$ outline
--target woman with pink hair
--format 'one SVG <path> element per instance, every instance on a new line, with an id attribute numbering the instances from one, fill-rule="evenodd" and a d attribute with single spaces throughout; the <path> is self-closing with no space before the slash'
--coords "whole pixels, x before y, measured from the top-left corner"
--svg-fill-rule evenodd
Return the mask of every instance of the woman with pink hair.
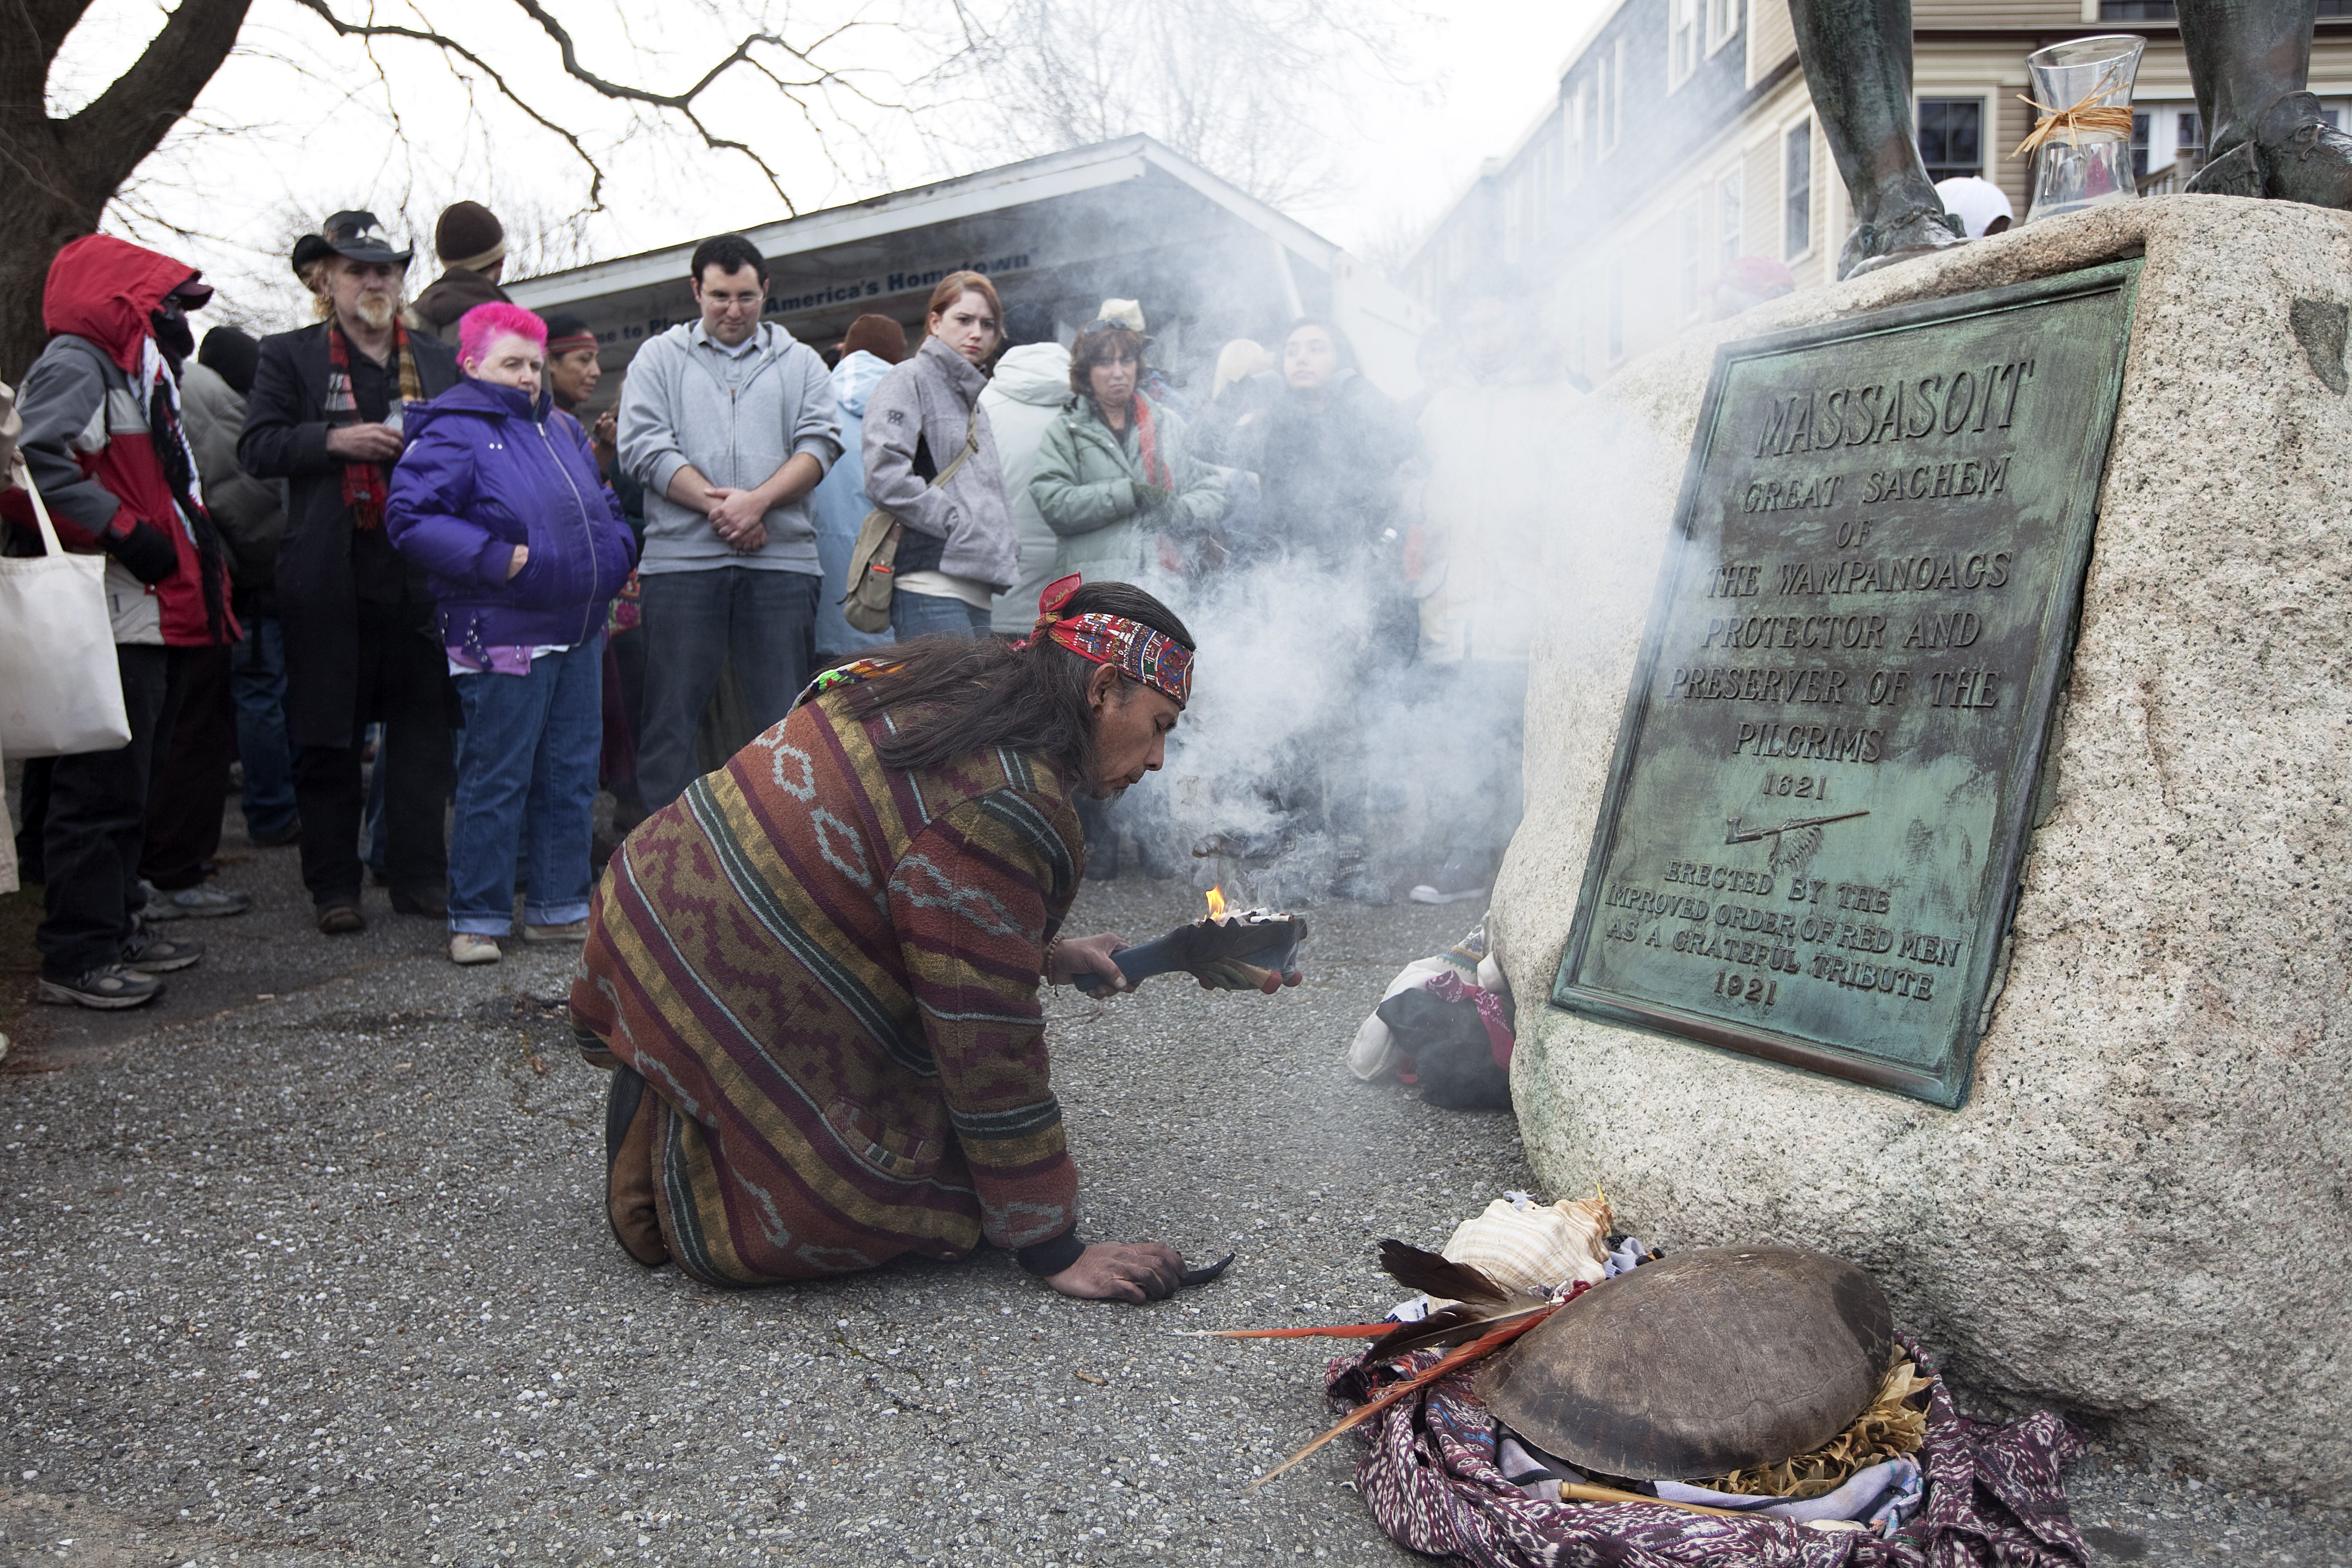
<path id="1" fill-rule="evenodd" d="M 523 308 L 495 301 L 469 310 L 459 321 L 459 362 L 466 379 L 407 416 L 408 445 L 393 477 L 384 523 L 394 548 L 429 570 L 445 647 L 465 713 L 450 858 L 450 957 L 460 964 L 496 963 L 512 923 L 518 846 L 529 824 L 525 942 L 584 939 L 592 878 L 590 849 L 602 731 L 602 652 L 607 606 L 635 563 L 636 546 L 578 421 L 553 407 L 542 381 L 547 331 L 540 318 Z"/>

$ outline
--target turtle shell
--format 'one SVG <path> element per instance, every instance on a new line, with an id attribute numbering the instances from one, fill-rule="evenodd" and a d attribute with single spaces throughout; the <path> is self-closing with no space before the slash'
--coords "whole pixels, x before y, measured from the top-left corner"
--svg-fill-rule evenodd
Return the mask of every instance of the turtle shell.
<path id="1" fill-rule="evenodd" d="M 1771 1246 L 1698 1249 L 1607 1279 L 1558 1312 L 1486 1365 L 1476 1391 L 1496 1416 L 1538 1447 L 1579 1467 L 1639 1479 L 1685 1479 L 1779 1462 L 1824 1444 L 1857 1419 L 1876 1395 L 1895 1345 L 1888 1304 L 1871 1277 L 1851 1264 L 1814 1252 Z"/>

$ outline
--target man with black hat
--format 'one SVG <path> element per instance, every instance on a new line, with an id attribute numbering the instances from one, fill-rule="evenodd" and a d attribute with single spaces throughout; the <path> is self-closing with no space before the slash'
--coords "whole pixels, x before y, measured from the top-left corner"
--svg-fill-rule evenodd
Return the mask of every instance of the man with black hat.
<path id="1" fill-rule="evenodd" d="M 511 302 L 499 286 L 503 276 L 506 250 L 502 225 L 493 213 L 479 203 L 463 199 L 442 212 L 435 229 L 435 253 L 445 268 L 443 275 L 421 293 L 407 313 L 407 323 L 413 331 L 431 332 L 446 341 L 454 341 L 457 323 L 467 310 L 487 302 Z"/>
<path id="2" fill-rule="evenodd" d="M 342 211 L 294 246 L 292 266 L 320 293 L 326 321 L 263 340 L 238 455 L 248 474 L 289 481 L 288 524 L 277 563 L 276 596 L 286 653 L 288 730 L 294 748 L 303 873 L 322 933 L 341 935 L 365 929 L 361 905 L 362 734 L 369 721 L 383 721 L 391 902 L 396 911 L 443 918 L 447 905 L 444 808 L 452 786 L 452 698 L 434 606 L 423 571 L 394 552 L 382 526 L 391 469 L 403 450 L 403 405 L 437 396 L 458 378 L 453 350 L 435 338 L 405 331 L 400 313 L 401 285 L 412 251 L 392 247 L 373 213 Z"/>

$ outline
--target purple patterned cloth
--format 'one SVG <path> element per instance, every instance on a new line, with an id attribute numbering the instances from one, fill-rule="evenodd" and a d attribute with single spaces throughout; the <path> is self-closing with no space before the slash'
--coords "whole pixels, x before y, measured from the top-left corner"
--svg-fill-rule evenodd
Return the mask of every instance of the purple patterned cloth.
<path id="1" fill-rule="evenodd" d="M 1475 1367 L 1397 1403 L 1360 1428 L 1370 1446 L 1358 1470 L 1358 1489 L 1380 1527 L 1409 1549 L 1486 1568 L 2087 1568 L 2087 1552 L 2070 1519 L 2062 1476 L 2086 1447 L 2079 1431 L 2046 1410 L 2000 1427 L 1958 1415 L 1939 1378 L 1907 1337 L 1902 1343 L 1923 1374 L 1932 1377 L 1927 1442 L 1916 1456 L 1927 1479 L 1925 1507 L 1890 1539 L 1861 1531 L 1828 1531 L 1768 1517 L 1728 1519 L 1637 1504 L 1550 1503 L 1529 1498 L 1496 1468 L 1494 1420 L 1472 1390 Z M 1327 1391 L 1350 1409 L 1401 1374 L 1354 1360 L 1331 1362 Z M 1415 1370 L 1433 1364 L 1440 1352 L 1428 1351 L 1409 1359 Z"/>

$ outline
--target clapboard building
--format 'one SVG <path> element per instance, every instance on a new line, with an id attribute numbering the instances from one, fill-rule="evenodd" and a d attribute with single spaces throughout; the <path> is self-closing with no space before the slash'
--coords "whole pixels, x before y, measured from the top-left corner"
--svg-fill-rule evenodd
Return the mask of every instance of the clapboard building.
<path id="1" fill-rule="evenodd" d="M 1500 258 L 1547 280 L 1550 331 L 1574 368 L 1594 381 L 1707 313 L 1715 282 L 1735 258 L 1750 255 L 1786 264 L 1800 289 L 1829 281 L 1852 219 L 1843 182 L 1820 132 L 1796 52 L 1787 0 L 1613 0 L 1562 67 L 1557 95 L 1513 150 L 1493 160 L 1434 226 L 1405 269 L 1408 288 L 1433 308 L 1485 258 Z M 1921 149 L 1932 178 L 1975 174 L 1998 183 L 2023 218 L 2031 171 L 2010 154 L 2035 121 L 2026 56 L 2047 44 L 2104 33 L 2135 32 L 2149 41 L 2136 84 L 2134 155 L 2146 191 L 2168 191 L 2201 163 L 2205 141 L 2170 0 L 1914 0 L 1915 93 Z M 2310 86 L 2338 121 L 2352 118 L 2352 0 L 2321 0 Z"/>

